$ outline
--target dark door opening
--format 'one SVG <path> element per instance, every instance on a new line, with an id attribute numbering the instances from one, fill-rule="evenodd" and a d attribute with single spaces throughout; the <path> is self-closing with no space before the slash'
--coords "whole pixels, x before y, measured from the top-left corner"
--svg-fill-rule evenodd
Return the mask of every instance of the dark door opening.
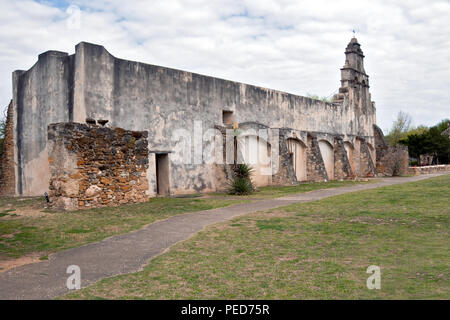
<path id="1" fill-rule="evenodd" d="M 168 153 L 162 153 L 160 154 L 155 154 L 156 172 L 156 179 L 157 195 L 169 195 L 170 193 L 169 167 L 169 158 Z"/>

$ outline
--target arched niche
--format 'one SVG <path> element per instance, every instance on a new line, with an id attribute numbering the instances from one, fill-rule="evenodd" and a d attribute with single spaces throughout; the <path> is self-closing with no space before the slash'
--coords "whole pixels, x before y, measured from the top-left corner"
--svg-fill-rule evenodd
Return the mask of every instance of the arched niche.
<path id="1" fill-rule="evenodd" d="M 271 145 L 264 139 L 256 135 L 247 135 L 239 137 L 238 148 L 238 163 L 244 163 L 249 165 L 253 168 L 252 177 L 253 183 L 257 186 L 266 186 L 272 184 L 272 172 L 271 149 Z"/>
<path id="2" fill-rule="evenodd" d="M 327 141 L 325 140 L 319 140 L 319 146 L 320 150 L 325 166 L 329 181 L 334 179 L 334 149 L 332 145 Z"/>
<path id="3" fill-rule="evenodd" d="M 345 141 L 344 143 L 344 147 L 346 151 L 349 162 L 353 172 L 355 172 L 356 167 L 355 166 L 355 160 L 354 147 L 352 143 L 348 141 Z"/>
<path id="4" fill-rule="evenodd" d="M 286 140 L 287 147 L 290 155 L 292 166 L 293 164 L 294 171 L 296 175 L 297 181 L 307 181 L 306 158 L 306 147 L 304 143 L 297 139 L 290 138 Z"/>

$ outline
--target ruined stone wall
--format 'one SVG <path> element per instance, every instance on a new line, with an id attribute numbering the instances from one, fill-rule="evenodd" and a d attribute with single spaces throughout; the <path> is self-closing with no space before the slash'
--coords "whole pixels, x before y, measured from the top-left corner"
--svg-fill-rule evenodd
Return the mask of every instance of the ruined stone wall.
<path id="1" fill-rule="evenodd" d="M 279 166 L 278 170 L 274 176 L 273 174 L 272 181 L 272 185 L 290 185 L 294 184 L 298 182 L 296 176 L 293 166 L 292 162 L 286 142 L 287 141 L 286 134 L 285 130 L 280 130 L 279 141 L 279 162 L 278 166 Z"/>
<path id="2" fill-rule="evenodd" d="M 3 150 L 1 159 L 0 176 L 0 196 L 11 196 L 15 195 L 15 177 L 14 154 L 14 148 L 13 125 L 13 106 L 12 100 L 8 107 L 5 130 L 5 133 L 3 145 Z"/>
<path id="3" fill-rule="evenodd" d="M 433 162 L 435 159 L 436 158 L 435 155 L 431 154 L 421 154 L 419 157 L 419 162 L 421 166 L 429 166 L 433 165 Z"/>
<path id="4" fill-rule="evenodd" d="M 52 208 L 71 210 L 96 207 L 111 206 L 128 203 L 142 202 L 148 199 L 147 191 L 148 187 L 147 173 L 148 167 L 148 132 L 129 131 L 119 128 L 112 129 L 108 128 L 75 123 L 58 123 L 49 125 L 48 129 L 50 181 L 49 194 Z"/>
<path id="5" fill-rule="evenodd" d="M 184 136 L 192 146 L 192 160 L 191 164 L 170 163 L 170 179 L 171 191 L 175 194 L 194 192 L 217 192 L 222 186 L 216 178 L 216 166 L 194 161 L 196 152 L 192 138 L 222 123 L 222 110 L 232 111 L 234 121 L 240 124 L 253 121 L 270 128 L 291 128 L 297 130 L 327 132 L 333 134 L 341 133 L 370 135 L 371 127 L 364 129 L 356 111 L 341 104 L 333 104 L 298 96 L 275 90 L 258 87 L 173 69 L 115 58 L 104 47 L 87 43 L 81 43 L 76 46 L 74 81 L 74 120 L 81 122 L 87 117 L 98 119 L 107 119 L 111 125 L 138 130 L 147 130 L 149 134 L 149 149 L 172 152 L 169 157 L 174 155 L 176 148 L 173 137 L 176 131 L 185 130 Z M 151 188 L 156 185 L 154 167 L 151 159 L 149 178 Z"/>
<path id="6" fill-rule="evenodd" d="M 450 172 L 450 165 L 436 165 L 434 166 L 429 166 L 413 167 L 409 167 L 407 172 L 409 173 L 407 174 L 412 174 L 417 175 L 426 174 L 445 173 Z"/>
<path id="7" fill-rule="evenodd" d="M 360 144 L 360 176 L 363 177 L 373 177 L 377 175 L 375 164 L 372 158 L 372 154 L 366 141 L 362 140 Z"/>
<path id="8" fill-rule="evenodd" d="M 404 175 L 408 173 L 409 155 L 407 146 L 402 145 L 398 145 L 394 147 L 389 146 L 386 141 L 384 135 L 382 131 L 378 126 L 374 125 L 374 133 L 376 153 L 376 170 L 379 176 L 391 176 Z"/>
<path id="9" fill-rule="evenodd" d="M 407 174 L 408 170 L 409 162 L 409 154 L 407 146 L 402 145 L 398 145 L 394 147 L 389 146 L 385 153 L 382 155 L 377 163 L 377 171 L 380 176 L 396 176 L 403 175 Z"/>
<path id="10" fill-rule="evenodd" d="M 352 179 L 356 177 L 356 176 L 351 167 L 348 157 L 347 152 L 345 149 L 342 138 L 335 138 L 334 151 L 334 162 L 335 166 L 334 171 L 334 179 L 339 180 Z"/>
<path id="11" fill-rule="evenodd" d="M 316 137 L 308 133 L 307 142 L 307 149 L 306 153 L 307 161 L 307 176 L 309 181 L 321 182 L 329 180 L 325 167 L 324 161 L 323 161 L 318 142 Z"/>
<path id="12" fill-rule="evenodd" d="M 37 63 L 29 71 L 18 71 L 14 73 L 14 102 L 17 107 L 17 158 L 18 194 L 29 195 L 41 194 L 48 189 L 48 176 L 46 128 L 49 123 L 72 121 L 84 123 L 87 118 L 108 120 L 112 127 L 118 127 L 149 132 L 149 150 L 169 152 L 169 159 L 175 150 L 174 133 L 179 129 L 185 130 L 184 136 L 189 139 L 221 124 L 223 110 L 233 112 L 234 121 L 240 123 L 254 121 L 271 128 L 289 128 L 305 132 L 323 132 L 331 134 L 358 135 L 370 140 L 372 136 L 372 124 L 375 120 L 375 108 L 355 109 L 347 98 L 338 103 L 328 103 L 279 91 L 152 65 L 115 58 L 102 46 L 82 42 L 76 46 L 75 54 L 50 51 L 40 55 Z M 203 163 L 195 163 L 195 150 L 192 142 L 192 164 L 170 163 L 170 191 L 176 193 L 216 191 L 220 184 L 215 177 L 217 166 Z M 156 194 L 155 158 L 152 154 L 149 158 L 148 180 L 150 194 Z M 202 128 L 198 128 L 197 123 L 201 123 Z"/>
<path id="13" fill-rule="evenodd" d="M 216 124 L 222 124 L 222 110 L 232 111 L 235 122 L 256 121 L 271 128 L 293 128 L 299 130 L 371 136 L 372 130 L 371 124 L 366 129 L 366 123 L 362 123 L 357 110 L 352 110 L 341 103 L 329 103 L 275 90 L 163 67 L 116 58 L 102 46 L 82 42 L 76 46 L 74 80 L 74 121 L 83 122 L 86 117 L 97 119 L 108 119 L 113 126 L 134 127 L 140 130 L 148 130 L 150 123 L 155 124 L 163 122 L 167 125 L 159 132 L 155 132 L 155 137 L 149 142 L 156 147 L 161 144 L 164 148 L 170 145 L 170 135 L 165 134 L 172 126 L 185 127 L 197 119 Z M 364 110 L 369 121 L 373 122 L 372 114 L 375 110 Z M 128 115 L 139 112 L 142 116 L 138 119 Z"/>

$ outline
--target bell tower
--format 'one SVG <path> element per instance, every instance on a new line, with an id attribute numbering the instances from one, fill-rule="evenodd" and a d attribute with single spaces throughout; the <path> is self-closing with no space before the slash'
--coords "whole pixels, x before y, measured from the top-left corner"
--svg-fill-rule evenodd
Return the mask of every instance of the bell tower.
<path id="1" fill-rule="evenodd" d="M 347 87 L 353 84 L 353 85 L 364 82 L 368 85 L 368 77 L 364 69 L 364 55 L 360 45 L 356 38 L 352 38 L 345 51 L 346 58 L 344 67 L 341 70 L 341 87 Z"/>
<path id="2" fill-rule="evenodd" d="M 341 86 L 339 90 L 339 94 L 335 95 L 334 101 L 343 101 L 346 96 L 351 104 L 362 110 L 366 109 L 372 105 L 369 89 L 369 77 L 366 73 L 364 67 L 364 55 L 360 45 L 354 36 L 346 48 L 345 53 L 346 57 L 344 66 L 341 70 Z"/>

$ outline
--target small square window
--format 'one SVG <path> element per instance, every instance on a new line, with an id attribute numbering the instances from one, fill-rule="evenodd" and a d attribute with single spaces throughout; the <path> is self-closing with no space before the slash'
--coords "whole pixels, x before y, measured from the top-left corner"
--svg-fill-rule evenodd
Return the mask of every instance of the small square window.
<path id="1" fill-rule="evenodd" d="M 223 124 L 224 124 L 228 125 L 233 124 L 233 120 L 234 120 L 233 116 L 233 112 L 232 111 L 228 111 L 224 110 L 222 112 L 222 116 Z"/>

